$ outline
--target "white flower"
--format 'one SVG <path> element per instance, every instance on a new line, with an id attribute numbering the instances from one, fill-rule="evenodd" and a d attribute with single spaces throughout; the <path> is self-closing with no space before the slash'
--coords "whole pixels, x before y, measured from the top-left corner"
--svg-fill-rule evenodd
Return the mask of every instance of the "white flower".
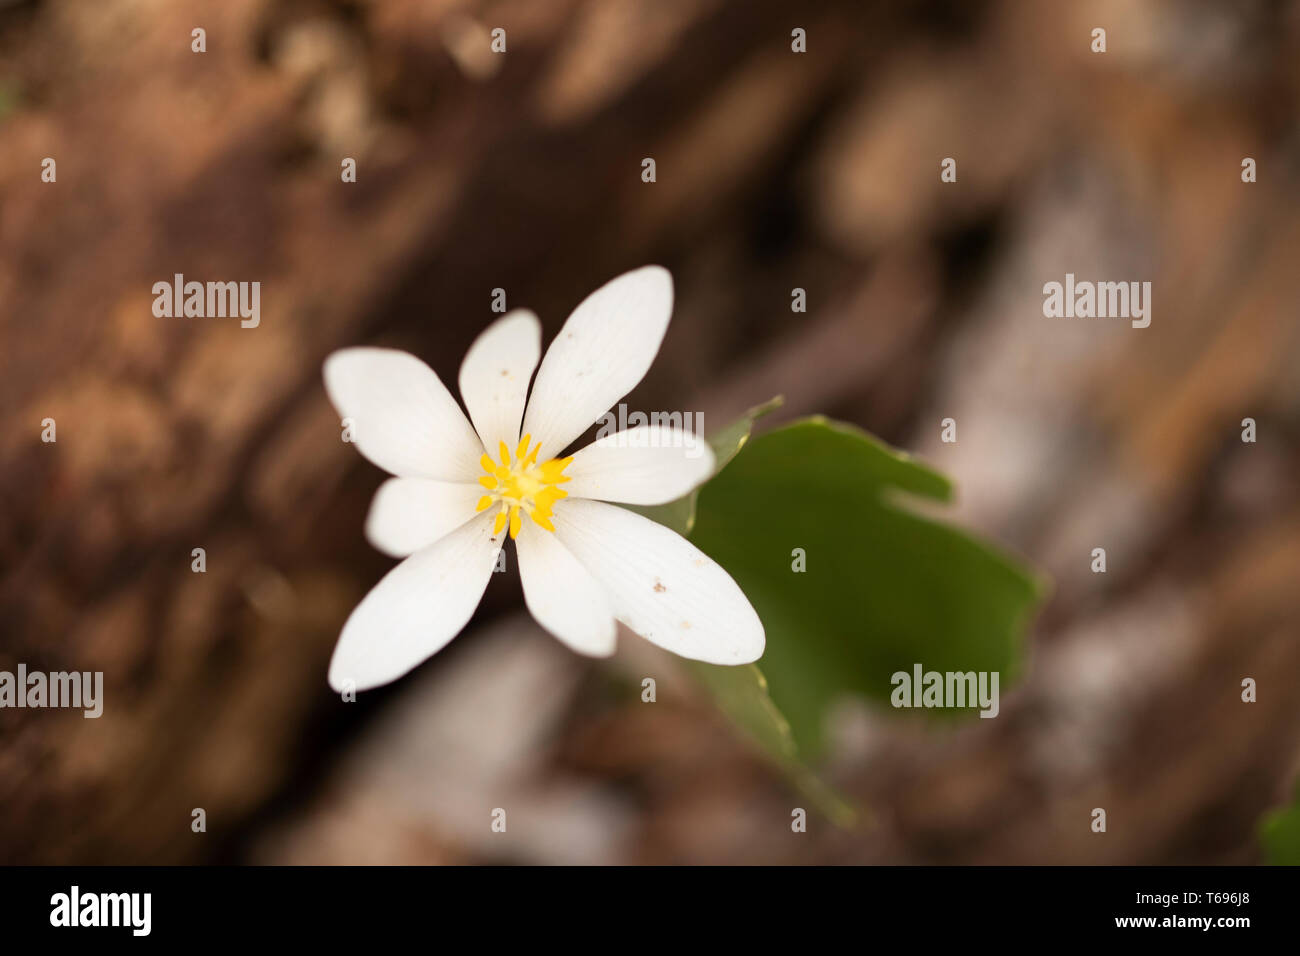
<path id="1" fill-rule="evenodd" d="M 619 276 L 589 296 L 573 311 L 538 367 L 541 324 L 529 310 L 512 310 L 479 335 L 462 362 L 458 383 L 473 426 L 434 372 L 418 358 L 397 350 L 351 347 L 331 354 L 323 365 L 326 390 L 341 416 L 352 420 L 356 446 L 370 461 L 396 476 L 379 487 L 366 522 L 367 537 L 378 550 L 404 559 L 371 590 L 347 620 L 331 661 L 328 680 L 336 690 L 370 688 L 395 680 L 444 647 L 469 621 L 484 592 L 508 533 L 514 539 L 526 604 L 540 625 L 578 653 L 594 656 L 613 654 L 617 619 L 642 637 L 683 657 L 725 665 L 755 661 L 765 648 L 764 626 L 738 586 L 724 570 L 680 535 L 638 514 L 605 502 L 650 505 L 678 499 L 712 475 L 715 459 L 705 444 L 669 426 L 645 425 L 620 435 L 656 430 L 649 441 L 607 439 L 588 445 L 567 458 L 555 457 L 643 378 L 659 348 L 672 310 L 673 282 L 665 269 L 653 265 Z M 538 370 L 529 401 L 528 382 Z"/>

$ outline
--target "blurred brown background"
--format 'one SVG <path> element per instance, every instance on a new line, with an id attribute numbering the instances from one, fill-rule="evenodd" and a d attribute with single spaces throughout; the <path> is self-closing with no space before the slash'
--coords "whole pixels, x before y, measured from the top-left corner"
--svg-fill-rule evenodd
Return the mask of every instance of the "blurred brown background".
<path id="1" fill-rule="evenodd" d="M 99 0 L 0 0 L 0 670 L 104 670 L 105 713 L 0 710 L 0 862 L 1254 862 L 1259 814 L 1284 799 L 1300 764 L 1300 214 L 1300 12 L 1282 2 L 771 2 L 767 0 Z M 1020 552 L 1055 577 L 1055 592 L 1034 626 L 1029 674 L 994 720 L 939 727 L 845 703 L 830 778 L 875 810 L 875 826 L 844 833 L 813 813 L 807 835 L 790 833 L 790 809 L 807 802 L 745 744 L 672 660 L 627 634 L 613 662 L 586 662 L 541 633 L 524 613 L 513 573 L 494 580 L 476 620 L 450 648 L 399 684 L 344 705 L 327 690 L 324 667 L 347 612 L 391 564 L 363 541 L 363 515 L 383 475 L 342 441 L 318 371 L 329 350 L 370 341 L 413 350 L 450 382 L 498 287 L 542 316 L 548 340 L 580 298 L 608 278 L 649 261 L 673 270 L 679 300 L 663 351 L 631 407 L 700 409 L 714 425 L 779 392 L 788 402 L 771 423 L 818 411 L 856 423 L 944 468 L 960 485 L 955 518 Z M 1152 323 L 1043 317 L 1041 285 L 1065 276 L 1154 282 Z M 174 275 L 262 282 L 262 321 L 154 318 L 151 285 Z M 659 702 L 640 703 L 643 675 L 658 677 Z M 489 832 L 492 808 L 508 809 L 508 835 Z M 942 418 L 958 420 L 958 444 L 939 443 Z M 1089 572 L 1092 547 L 1107 548 L 1108 573 Z M 492 28 L 507 30 L 507 55 L 488 52 Z M 358 183 L 340 183 L 341 158 L 357 159 Z M 957 159 L 958 182 L 939 182 L 941 158 Z M 1095 806 L 1110 815 L 1104 837 L 1088 829 Z M 1259 681 L 1258 703 L 1239 701 L 1245 676 Z M 40 182 L 42 158 L 57 159 L 58 183 Z M 790 312 L 792 288 L 807 289 L 808 313 Z M 207 549 L 207 573 L 190 572 L 191 548 Z M 1106 28 L 1108 52 L 1090 53 L 1092 28 Z M 1242 418 L 1257 419 L 1259 442 L 1241 442 Z M 39 441 L 44 417 L 57 419 L 57 444 Z M 658 182 L 641 182 L 641 158 L 656 158 Z M 1258 183 L 1240 181 L 1245 156 L 1258 160 Z M 207 53 L 190 52 L 192 28 L 207 30 Z M 807 30 L 807 54 L 790 52 L 793 28 Z M 190 832 L 194 807 L 207 810 L 207 833 Z"/>

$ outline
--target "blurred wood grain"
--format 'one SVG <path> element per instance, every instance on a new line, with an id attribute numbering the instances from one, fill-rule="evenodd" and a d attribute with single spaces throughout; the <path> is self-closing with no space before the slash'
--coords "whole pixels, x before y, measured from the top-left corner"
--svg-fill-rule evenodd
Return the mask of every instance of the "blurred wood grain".
<path id="1" fill-rule="evenodd" d="M 156 0 L 43 0 L 0 9 L 0 285 L 0 669 L 104 670 L 106 710 L 97 722 L 59 711 L 0 711 L 0 862 L 463 861 L 498 858 L 471 828 L 473 802 L 509 787 L 568 854 L 525 840 L 514 858 L 533 861 L 1241 862 L 1254 860 L 1253 821 L 1287 792 L 1300 758 L 1300 482 L 1300 299 L 1296 296 L 1300 18 L 1283 4 L 1106 3 L 1090 11 L 1022 0 L 919 3 L 650 0 L 231 0 L 196 11 Z M 879 826 L 846 836 L 817 823 L 803 841 L 788 833 L 793 795 L 681 678 L 649 713 L 623 681 L 672 664 L 633 648 L 608 670 L 550 654 L 515 616 L 517 584 L 493 585 L 474 628 L 411 681 L 342 706 L 324 684 L 326 660 L 347 612 L 389 566 L 360 536 L 379 473 L 343 442 L 319 381 L 320 360 L 334 348 L 368 341 L 413 350 L 451 382 L 464 349 L 489 319 L 492 288 L 541 314 L 548 339 L 583 295 L 616 273 L 652 260 L 671 267 L 678 283 L 673 327 L 633 406 L 700 408 L 714 424 L 782 391 L 786 417 L 820 411 L 854 421 L 948 469 L 963 490 L 957 516 L 1049 568 L 1057 588 L 1033 635 L 1032 669 L 996 720 L 944 731 L 874 713 L 847 716 L 834 777 L 877 810 Z M 475 651 L 504 626 L 527 642 L 511 672 L 553 682 L 544 735 L 536 734 L 536 690 L 499 700 L 502 739 L 528 741 L 517 762 L 452 761 L 482 727 L 467 719 L 435 755 L 419 749 L 421 720 L 451 720 L 439 697 L 498 679 Z M 1053 325 L 1041 315 L 1041 285 L 1068 270 L 1154 280 L 1152 328 Z M 151 285 L 173 276 L 262 282 L 262 323 L 153 317 Z M 465 779 L 451 798 L 419 802 L 433 767 Z M 508 54 L 485 60 L 480 43 L 493 26 L 507 29 Z M 1092 806 L 1108 806 L 1112 829 L 1100 840 L 1087 829 Z M 1109 26 L 1109 53 L 1087 52 L 1094 17 Z M 939 420 L 961 421 L 958 446 L 938 443 Z M 1088 572 L 1089 550 L 1109 548 L 1108 575 Z M 1259 679 L 1259 703 L 1240 703 L 1241 677 Z M 939 183 L 942 157 L 958 158 L 958 183 Z M 1258 158 L 1259 182 L 1240 182 L 1241 157 Z M 808 30 L 808 54 L 789 52 L 793 27 Z M 791 288 L 807 289 L 809 312 L 790 313 Z M 1240 442 L 1241 418 L 1259 422 L 1258 444 Z M 339 182 L 342 157 L 357 159 L 358 182 Z M 208 52 L 189 51 L 194 26 L 207 29 Z M 190 832 L 193 807 L 206 808 L 208 833 Z M 44 417 L 57 419 L 57 444 L 39 441 Z M 38 177 L 45 156 L 58 160 L 57 184 Z M 207 573 L 190 572 L 193 547 L 207 549 Z M 640 181 L 645 156 L 657 158 L 657 183 Z"/>

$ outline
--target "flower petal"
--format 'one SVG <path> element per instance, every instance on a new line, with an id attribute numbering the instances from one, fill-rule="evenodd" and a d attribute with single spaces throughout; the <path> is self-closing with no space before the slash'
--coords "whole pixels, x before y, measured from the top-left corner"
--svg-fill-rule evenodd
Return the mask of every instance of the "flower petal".
<path id="1" fill-rule="evenodd" d="M 523 431 L 542 444 L 544 456 L 557 457 L 577 437 L 641 381 L 657 353 L 672 311 L 673 287 L 670 274 L 660 266 L 647 266 L 617 277 L 591 294 L 574 310 L 547 351 L 539 368 L 524 420 Z"/>
<path id="2" fill-rule="evenodd" d="M 715 461 L 712 451 L 704 439 L 685 429 L 650 425 L 633 428 L 601 438 L 576 452 L 566 474 L 573 480 L 564 487 L 570 496 L 641 505 L 661 504 L 681 497 L 706 480 L 713 472 Z"/>
<path id="3" fill-rule="evenodd" d="M 484 489 L 478 484 L 445 482 L 419 478 L 390 478 L 380 486 L 373 500 L 366 522 L 366 537 L 376 549 L 392 557 L 405 557 L 431 545 L 473 517 Z"/>
<path id="4" fill-rule="evenodd" d="M 765 645 L 764 627 L 741 589 L 721 567 L 675 532 L 628 510 L 598 501 L 567 499 L 556 509 L 553 519 L 560 542 L 569 549 L 605 589 L 616 618 L 649 641 L 686 658 L 727 665 L 750 663 L 760 657 Z"/>
<path id="5" fill-rule="evenodd" d="M 485 448 L 490 452 L 495 450 L 499 441 L 504 441 L 513 450 L 520 439 L 519 429 L 525 406 L 529 382 L 540 358 L 540 324 L 535 314 L 527 310 L 517 309 L 498 319 L 478 336 L 463 359 L 459 375 L 459 388 L 473 424 Z"/>
<path id="6" fill-rule="evenodd" d="M 526 521 L 522 526 L 516 542 L 520 574 L 527 606 L 533 617 L 549 632 L 576 652 L 590 656 L 603 657 L 611 655 L 615 650 L 616 628 L 613 613 L 603 590 L 583 565 L 560 543 L 555 534 Z"/>
<path id="7" fill-rule="evenodd" d="M 329 683 L 336 690 L 344 690 L 348 680 L 358 690 L 370 689 L 397 679 L 446 645 L 470 621 L 491 575 L 505 536 L 492 534 L 492 513 L 483 513 L 397 565 L 365 597 L 346 621 L 329 667 Z"/>
<path id="8" fill-rule="evenodd" d="M 357 450 L 375 464 L 396 476 L 472 482 L 480 472 L 481 443 L 450 393 L 432 370 L 418 358 L 398 350 L 368 347 L 342 349 L 331 354 L 323 364 L 326 390 L 339 415 L 352 420 Z"/>

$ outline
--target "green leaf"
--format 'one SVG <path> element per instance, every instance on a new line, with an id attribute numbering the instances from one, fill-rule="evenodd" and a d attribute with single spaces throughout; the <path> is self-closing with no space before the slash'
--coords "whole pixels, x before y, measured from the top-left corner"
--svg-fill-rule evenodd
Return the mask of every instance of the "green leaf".
<path id="1" fill-rule="evenodd" d="M 856 429 L 818 418 L 802 421 L 753 440 L 698 493 L 691 539 L 736 579 L 764 622 L 768 645 L 760 664 L 767 686 L 740 673 L 706 678 L 726 711 L 781 762 L 796 758 L 809 763 L 824 754 L 826 713 L 838 698 L 848 694 L 888 704 L 893 673 L 921 664 L 926 671 L 997 671 L 1003 691 L 1019 672 L 1022 631 L 1045 586 L 1021 565 L 969 534 L 909 510 L 908 496 L 947 502 L 952 494 L 948 479 Z M 806 571 L 792 570 L 796 547 L 806 554 Z M 774 729 L 779 717 L 786 724 L 789 741 Z"/>
<path id="2" fill-rule="evenodd" d="M 808 767 L 823 751 L 824 720 L 829 707 L 844 693 L 887 700 L 893 672 L 921 662 L 926 670 L 995 670 L 1008 679 L 1018 671 L 1020 633 L 1045 584 L 1014 562 L 963 532 L 910 512 L 907 497 L 946 501 L 952 496 L 948 479 L 854 429 L 817 418 L 793 425 L 748 443 L 755 419 L 781 404 L 779 396 L 709 438 L 720 473 L 697 493 L 667 505 L 635 509 L 691 538 L 737 579 L 764 621 L 769 646 L 760 666 L 722 667 L 688 661 L 691 672 L 713 693 L 721 709 L 784 770 L 815 805 L 841 826 L 857 823 L 856 813 Z M 805 572 L 793 572 L 791 550 L 803 547 L 809 563 Z"/>
<path id="3" fill-rule="evenodd" d="M 1268 862 L 1274 865 L 1300 865 L 1300 788 L 1297 788 L 1295 801 L 1288 807 L 1272 812 L 1265 817 L 1260 826 L 1260 838 Z"/>

